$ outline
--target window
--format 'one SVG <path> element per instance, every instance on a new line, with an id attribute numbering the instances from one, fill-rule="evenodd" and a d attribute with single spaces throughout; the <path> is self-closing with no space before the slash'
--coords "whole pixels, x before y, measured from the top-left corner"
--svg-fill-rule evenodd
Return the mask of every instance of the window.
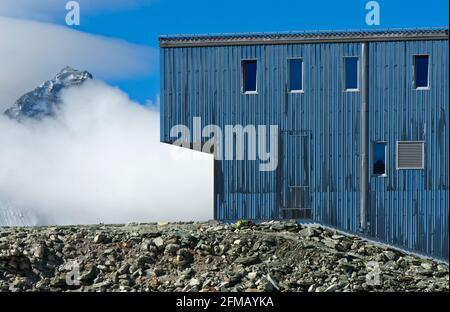
<path id="1" fill-rule="evenodd" d="M 414 58 L 414 85 L 416 89 L 425 89 L 429 87 L 429 56 L 427 55 L 415 55 Z"/>
<path id="2" fill-rule="evenodd" d="M 424 169 L 424 142 L 420 141 L 397 141 L 397 170 L 404 169 Z"/>
<path id="3" fill-rule="evenodd" d="M 245 93 L 256 93 L 257 89 L 257 61 L 255 60 L 246 60 L 242 61 L 242 91 Z"/>
<path id="4" fill-rule="evenodd" d="M 387 146 L 385 142 L 375 142 L 373 145 L 373 174 L 376 175 L 382 176 L 386 176 L 387 171 L 386 170 L 386 154 Z"/>
<path id="5" fill-rule="evenodd" d="M 358 90 L 359 68 L 359 58 L 357 57 L 345 57 L 344 59 L 345 73 L 345 78 L 344 76 L 345 84 L 345 90 L 348 91 L 354 91 Z"/>
<path id="6" fill-rule="evenodd" d="M 303 60 L 299 58 L 295 59 L 290 59 L 288 60 L 289 66 L 289 91 L 291 92 L 302 91 L 303 89 L 303 84 L 302 86 L 303 80 Z"/>

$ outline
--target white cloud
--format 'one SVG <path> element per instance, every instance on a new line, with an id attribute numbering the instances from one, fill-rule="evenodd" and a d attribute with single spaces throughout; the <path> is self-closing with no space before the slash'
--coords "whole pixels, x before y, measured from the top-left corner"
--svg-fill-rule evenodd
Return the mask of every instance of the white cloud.
<path id="1" fill-rule="evenodd" d="M 88 70 L 97 78 L 112 80 L 133 79 L 146 76 L 158 68 L 158 49 L 132 44 L 125 41 L 79 32 L 64 26 L 0 16 L 0 218 L 5 215 L 10 219 L 25 212 L 27 223 L 41 222 L 61 224 L 169 220 L 204 220 L 212 218 L 212 204 L 213 166 L 212 157 L 203 155 L 202 160 L 192 161 L 173 160 L 171 154 L 175 149 L 179 158 L 189 158 L 198 153 L 159 143 L 159 113 L 130 101 L 126 94 L 97 81 L 89 82 L 85 86 L 67 91 L 64 97 L 63 109 L 56 120 L 49 119 L 40 123 L 18 124 L 2 115 L 3 110 L 10 107 L 17 98 L 53 76 L 65 66 Z M 4 0 L 0 4 L 0 14 L 17 17 L 50 20 L 56 16 L 52 10 L 55 1 L 48 0 L 36 1 L 17 0 L 6 6 Z M 86 2 L 83 9 L 94 12 L 109 3 L 109 9 L 122 8 L 139 5 L 137 0 L 132 2 L 98 0 Z M 159 97 L 155 101 L 147 104 L 159 104 Z"/>
<path id="2" fill-rule="evenodd" d="M 68 12 L 64 9 L 68 0 L 1 0 L 0 5 L 0 16 L 6 16 L 18 18 L 28 18 L 45 21 L 61 22 L 64 21 L 65 15 Z M 82 15 L 87 14 L 93 14 L 105 11 L 130 9 L 148 5 L 154 2 L 154 0 L 78 0 Z"/>
<path id="3" fill-rule="evenodd" d="M 24 211 L 31 210 L 47 223 L 66 224 L 93 223 L 103 222 L 110 223 L 134 221 L 181 220 L 206 220 L 212 218 L 213 178 L 213 161 L 211 155 L 201 154 L 200 160 L 174 160 L 172 152 L 176 150 L 185 156 L 198 155 L 198 152 L 182 149 L 159 142 L 159 113 L 132 102 L 124 93 L 97 81 L 88 81 L 83 86 L 70 89 L 64 93 L 62 110 L 55 120 L 49 119 L 39 122 L 20 124 L 0 116 L 0 192 L 10 203 Z"/>
<path id="4" fill-rule="evenodd" d="M 125 41 L 85 33 L 73 30 L 67 27 L 39 22 L 0 17 L 0 112 L 11 105 L 19 96 L 32 89 L 45 80 L 51 77 L 62 68 L 68 65 L 78 69 L 85 69 L 90 71 L 95 77 L 108 80 L 134 78 L 148 74 L 155 70 L 158 63 L 158 50 L 145 46 L 131 44 Z"/>

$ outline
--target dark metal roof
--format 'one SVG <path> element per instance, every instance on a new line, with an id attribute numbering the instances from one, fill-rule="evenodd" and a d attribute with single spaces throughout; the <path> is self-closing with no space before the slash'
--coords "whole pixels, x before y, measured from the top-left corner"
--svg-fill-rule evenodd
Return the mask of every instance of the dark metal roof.
<path id="1" fill-rule="evenodd" d="M 233 33 L 215 34 L 193 35 L 162 35 L 159 37 L 160 47 L 190 47 L 213 46 L 246 45 L 275 44 L 309 43 L 320 42 L 352 42 L 375 41 L 391 41 L 414 40 L 449 40 L 449 31 L 448 27 L 437 27 L 435 28 L 393 29 L 361 30 L 327 30 L 309 31 L 287 32 L 259 33 Z"/>

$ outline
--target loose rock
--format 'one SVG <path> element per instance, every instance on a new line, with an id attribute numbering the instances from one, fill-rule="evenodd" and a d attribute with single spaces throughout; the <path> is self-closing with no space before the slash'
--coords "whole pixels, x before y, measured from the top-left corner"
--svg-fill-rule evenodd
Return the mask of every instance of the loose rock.
<path id="1" fill-rule="evenodd" d="M 276 221 L 256 224 L 244 223 L 238 228 L 232 225 L 215 222 L 207 223 L 190 223 L 140 224 L 25 228 L 0 228 L 0 291 L 238 291 L 298 291 L 302 292 L 379 291 L 419 291 L 423 292 L 440 291 L 449 292 L 449 269 L 447 264 L 419 257 L 366 241 L 361 238 L 338 233 L 321 227 Z M 373 274 L 379 274 L 379 279 L 374 278 Z M 378 265 L 378 271 L 375 270 L 374 263 Z"/>

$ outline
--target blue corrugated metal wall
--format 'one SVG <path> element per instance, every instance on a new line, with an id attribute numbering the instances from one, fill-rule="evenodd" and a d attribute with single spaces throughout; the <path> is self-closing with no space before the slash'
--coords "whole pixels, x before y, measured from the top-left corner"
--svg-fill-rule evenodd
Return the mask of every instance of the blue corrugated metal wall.
<path id="1" fill-rule="evenodd" d="M 201 116 L 203 125 L 214 124 L 224 129 L 224 125 L 280 125 L 279 167 L 274 172 L 260 172 L 258 161 L 215 161 L 215 217 L 222 220 L 245 219 L 280 219 L 280 209 L 283 204 L 283 192 L 288 186 L 289 174 L 286 170 L 290 152 L 285 140 L 290 133 L 307 132 L 309 142 L 309 184 L 314 221 L 356 233 L 359 227 L 360 127 L 360 92 L 343 92 L 343 56 L 361 56 L 361 43 L 322 43 L 321 44 L 259 45 L 218 47 L 164 48 L 161 54 L 161 142 L 173 142 L 169 132 L 173 125 L 184 124 L 192 129 L 192 117 Z M 369 177 L 370 211 L 370 235 L 383 241 L 439 257 L 448 257 L 448 41 L 398 42 L 370 42 L 369 47 L 369 140 L 388 140 L 389 156 L 388 178 Z M 395 141 L 400 140 L 426 139 L 426 171 L 397 171 L 395 169 Z M 431 53 L 431 90 L 419 94 L 411 89 L 412 53 Z M 244 95 L 241 91 L 241 59 L 258 59 L 258 95 Z M 304 75 L 304 93 L 287 93 L 287 58 L 303 57 Z"/>
<path id="2" fill-rule="evenodd" d="M 371 176 L 369 181 L 370 235 L 384 241 L 428 254 L 448 259 L 449 251 L 448 231 L 449 179 L 448 173 L 449 149 L 449 109 L 448 86 L 449 82 L 448 41 L 379 42 L 370 43 L 369 56 L 370 71 L 369 80 L 369 137 L 371 141 L 387 141 L 388 155 L 387 177 Z M 396 142 L 400 141 L 425 141 L 425 170 L 396 170 Z M 413 85 L 413 54 L 430 54 L 430 90 L 416 90 Z"/>

